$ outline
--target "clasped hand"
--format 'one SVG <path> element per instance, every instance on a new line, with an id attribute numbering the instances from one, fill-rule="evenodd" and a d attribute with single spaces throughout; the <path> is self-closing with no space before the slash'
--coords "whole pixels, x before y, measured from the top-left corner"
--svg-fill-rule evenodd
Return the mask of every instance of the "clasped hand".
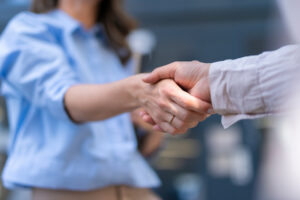
<path id="1" fill-rule="evenodd" d="M 213 113 L 210 97 L 209 80 L 208 76 L 210 64 L 202 63 L 195 61 L 190 62 L 175 62 L 165 66 L 158 68 L 144 78 L 143 81 L 149 84 L 146 93 L 147 95 L 143 97 L 142 106 L 145 109 L 139 113 L 144 121 L 154 126 L 154 130 L 166 132 L 174 135 L 184 133 L 189 129 L 195 127 L 200 122 L 204 120 Z"/>

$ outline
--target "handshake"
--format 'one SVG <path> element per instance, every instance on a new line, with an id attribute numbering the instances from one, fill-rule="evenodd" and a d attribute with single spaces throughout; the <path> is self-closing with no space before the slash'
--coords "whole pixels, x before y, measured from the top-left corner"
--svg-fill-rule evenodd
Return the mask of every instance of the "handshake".
<path id="1" fill-rule="evenodd" d="M 189 129 L 195 127 L 199 122 L 203 121 L 213 113 L 213 109 L 211 103 L 210 93 L 209 74 L 210 64 L 203 63 L 196 61 L 190 62 L 175 62 L 165 66 L 158 68 L 151 73 L 146 75 L 142 80 L 148 85 L 150 91 L 147 95 L 142 97 L 143 106 L 143 110 L 139 113 L 143 120 L 144 121 L 153 126 L 154 130 L 166 132 L 174 135 L 184 133 Z"/>

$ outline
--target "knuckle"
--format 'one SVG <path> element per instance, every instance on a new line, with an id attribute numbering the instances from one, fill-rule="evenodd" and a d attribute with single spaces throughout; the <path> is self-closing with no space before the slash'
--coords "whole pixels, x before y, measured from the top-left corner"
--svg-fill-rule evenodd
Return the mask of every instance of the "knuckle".
<path id="1" fill-rule="evenodd" d="M 168 127 L 165 126 L 165 123 L 161 122 L 159 123 L 157 123 L 160 128 L 161 128 L 163 132 L 168 132 Z"/>
<path id="2" fill-rule="evenodd" d="M 166 131 L 167 129 L 168 133 L 172 134 L 176 134 L 176 129 L 174 127 L 170 126 L 166 126 Z"/>
<path id="3" fill-rule="evenodd" d="M 173 87 L 169 86 L 171 87 L 165 88 L 166 92 L 165 90 L 166 93 L 165 94 L 171 97 L 173 97 L 177 95 L 177 90 Z"/>
<path id="4" fill-rule="evenodd" d="M 158 102 L 158 106 L 162 109 L 163 108 L 164 109 L 168 107 L 168 105 L 166 101 L 164 100 L 159 100 Z"/>
<path id="5" fill-rule="evenodd" d="M 154 74 L 158 74 L 160 70 L 160 68 L 155 68 L 157 69 L 154 69 L 152 73 Z"/>
<path id="6" fill-rule="evenodd" d="M 157 112 L 156 111 L 153 115 L 153 119 L 156 123 L 157 122 L 161 121 L 161 114 Z"/>
<path id="7" fill-rule="evenodd" d="M 165 128 L 164 123 L 165 122 L 159 121 L 158 120 L 157 125 L 158 125 L 162 128 Z"/>
<path id="8" fill-rule="evenodd" d="M 169 95 L 170 91 L 171 90 L 165 87 L 164 87 L 160 89 L 161 94 L 165 95 Z"/>
<path id="9" fill-rule="evenodd" d="M 182 104 L 185 109 L 191 109 L 191 105 L 190 105 L 189 101 L 188 101 L 185 99 L 181 99 Z"/>
<path id="10" fill-rule="evenodd" d="M 180 67 L 181 63 L 182 62 L 176 61 L 171 64 L 176 68 Z"/>
<path id="11" fill-rule="evenodd" d="M 197 64 L 201 63 L 197 60 L 194 60 L 190 62 L 193 64 Z"/>
<path id="12" fill-rule="evenodd" d="M 188 120 L 190 115 L 189 116 L 189 112 L 185 111 L 183 113 L 182 111 L 181 117 L 183 121 L 187 121 Z"/>
<path id="13" fill-rule="evenodd" d="M 182 129 L 185 125 L 183 121 L 182 122 L 181 120 L 177 122 L 177 127 L 178 129 Z"/>

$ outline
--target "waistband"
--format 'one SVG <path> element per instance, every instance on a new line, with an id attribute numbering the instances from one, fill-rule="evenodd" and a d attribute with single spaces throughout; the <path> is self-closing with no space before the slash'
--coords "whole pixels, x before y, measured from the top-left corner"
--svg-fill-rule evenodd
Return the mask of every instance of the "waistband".
<path id="1" fill-rule="evenodd" d="M 112 186 L 96 190 L 83 192 L 81 191 L 54 190 L 42 189 L 35 188 L 32 192 L 32 199 L 35 200 L 92 200 L 142 200 L 140 199 L 147 200 L 162 200 L 149 189 L 145 188 L 137 188 L 126 186 Z"/>

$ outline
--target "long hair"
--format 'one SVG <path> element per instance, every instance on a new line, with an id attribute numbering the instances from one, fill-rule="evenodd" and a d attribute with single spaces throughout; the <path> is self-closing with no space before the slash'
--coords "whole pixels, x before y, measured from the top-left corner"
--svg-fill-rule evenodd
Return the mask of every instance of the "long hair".
<path id="1" fill-rule="evenodd" d="M 97 22 L 102 24 L 104 27 L 111 47 L 119 58 L 124 66 L 131 57 L 131 51 L 127 43 L 126 38 L 131 31 L 136 28 L 136 21 L 127 14 L 124 10 L 122 6 L 122 0 L 102 0 L 99 4 L 99 9 L 98 13 Z M 33 0 L 32 6 L 31 8 L 32 12 L 39 13 L 43 13 L 48 12 L 58 7 L 59 0 Z"/>

